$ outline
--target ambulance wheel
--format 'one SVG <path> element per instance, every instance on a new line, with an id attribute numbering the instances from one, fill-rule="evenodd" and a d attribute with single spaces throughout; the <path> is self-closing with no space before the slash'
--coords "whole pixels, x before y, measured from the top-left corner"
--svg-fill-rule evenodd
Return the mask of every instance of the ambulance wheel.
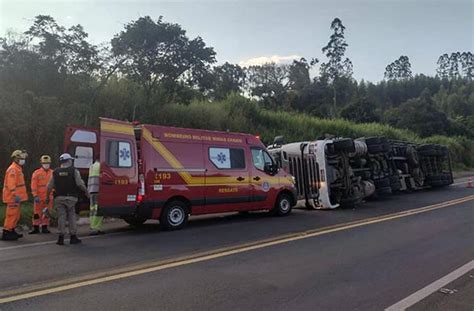
<path id="1" fill-rule="evenodd" d="M 183 228 L 186 224 L 188 220 L 188 206 L 182 201 L 178 200 L 174 200 L 166 204 L 161 214 L 160 221 L 160 225 L 166 230 L 175 230 Z"/>
<path id="2" fill-rule="evenodd" d="M 291 213 L 292 207 L 292 200 L 290 196 L 290 195 L 283 193 L 279 195 L 274 207 L 271 211 L 271 213 L 277 216 L 285 216 Z"/>
<path id="3" fill-rule="evenodd" d="M 128 224 L 133 227 L 139 227 L 143 225 L 146 220 L 147 219 L 135 216 L 126 216 L 121 218 Z"/>

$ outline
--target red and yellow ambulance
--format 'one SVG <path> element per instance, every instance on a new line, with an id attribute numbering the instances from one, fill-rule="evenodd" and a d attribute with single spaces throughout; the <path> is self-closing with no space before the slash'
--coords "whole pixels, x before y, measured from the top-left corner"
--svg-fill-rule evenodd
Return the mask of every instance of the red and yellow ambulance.
<path id="1" fill-rule="evenodd" d="M 120 217 L 132 225 L 140 225 L 148 219 L 158 219 L 165 229 L 178 229 L 186 225 L 189 215 L 197 215 L 239 211 L 268 210 L 277 215 L 288 215 L 296 202 L 296 194 L 293 177 L 278 167 L 260 140 L 253 135 L 245 134 L 138 124 L 103 118 L 100 121 L 100 130 L 80 127 L 68 127 L 65 138 L 65 149 L 75 157 L 75 166 L 84 176 L 95 159 L 99 157 L 101 164 L 99 202 L 99 210 L 106 216 Z"/>

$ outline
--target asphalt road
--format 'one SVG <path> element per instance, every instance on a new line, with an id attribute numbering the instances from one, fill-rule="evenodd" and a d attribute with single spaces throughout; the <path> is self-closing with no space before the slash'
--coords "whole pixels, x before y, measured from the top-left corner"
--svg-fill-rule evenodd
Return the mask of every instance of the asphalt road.
<path id="1" fill-rule="evenodd" d="M 130 230 L 125 226 L 114 226 L 114 232 L 92 239 L 85 239 L 83 245 L 59 247 L 52 242 L 54 236 L 30 236 L 15 244 L 0 241 L 0 299 L 31 292 L 33 297 L 0 304 L 0 310 L 262 310 L 382 310 L 474 259 L 474 200 L 467 201 L 399 218 L 387 219 L 383 216 L 474 195 L 474 189 L 468 189 L 462 184 L 442 189 L 421 191 L 416 193 L 396 195 L 370 202 L 355 210 L 314 211 L 296 210 L 288 218 L 271 217 L 264 213 L 193 218 L 186 229 L 174 232 L 162 232 L 154 222 L 139 230 Z M 464 305 L 474 304 L 468 294 Z M 418 306 L 430 306 L 429 298 Z M 104 283 L 104 277 L 116 277 Z M 45 290 L 44 295 L 37 295 L 39 290 Z M 342 225 L 356 222 L 354 226 Z M 474 287 L 465 285 L 469 291 Z"/>

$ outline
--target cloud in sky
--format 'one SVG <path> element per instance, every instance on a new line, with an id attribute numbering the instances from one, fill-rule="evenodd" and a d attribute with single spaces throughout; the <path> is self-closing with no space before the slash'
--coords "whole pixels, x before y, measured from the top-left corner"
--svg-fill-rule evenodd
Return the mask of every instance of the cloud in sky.
<path id="1" fill-rule="evenodd" d="M 278 64 L 283 63 L 289 63 L 296 59 L 300 59 L 302 57 L 298 55 L 289 55 L 285 56 L 277 55 L 273 55 L 271 56 L 264 56 L 256 57 L 245 60 L 239 62 L 240 67 L 245 67 L 258 65 L 262 65 L 268 63 L 274 63 Z"/>

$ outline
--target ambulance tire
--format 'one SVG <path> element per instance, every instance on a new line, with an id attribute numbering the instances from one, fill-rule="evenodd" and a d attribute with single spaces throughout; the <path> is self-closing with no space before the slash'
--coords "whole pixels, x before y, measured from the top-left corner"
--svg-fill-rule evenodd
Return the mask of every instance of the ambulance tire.
<path id="1" fill-rule="evenodd" d="M 290 195 L 285 193 L 281 193 L 278 197 L 275 204 L 274 208 L 270 211 L 271 214 L 277 216 L 285 216 L 291 213 L 292 207 L 293 206 L 292 199 Z"/>
<path id="2" fill-rule="evenodd" d="M 173 200 L 166 204 L 161 214 L 160 219 L 160 224 L 162 228 L 169 231 L 173 230 L 177 230 L 183 228 L 186 224 L 188 220 L 189 212 L 188 207 L 186 203 L 180 200 Z"/>
<path id="3" fill-rule="evenodd" d="M 125 216 L 121 218 L 128 224 L 133 227 L 139 227 L 143 225 L 147 219 L 135 216 Z"/>

